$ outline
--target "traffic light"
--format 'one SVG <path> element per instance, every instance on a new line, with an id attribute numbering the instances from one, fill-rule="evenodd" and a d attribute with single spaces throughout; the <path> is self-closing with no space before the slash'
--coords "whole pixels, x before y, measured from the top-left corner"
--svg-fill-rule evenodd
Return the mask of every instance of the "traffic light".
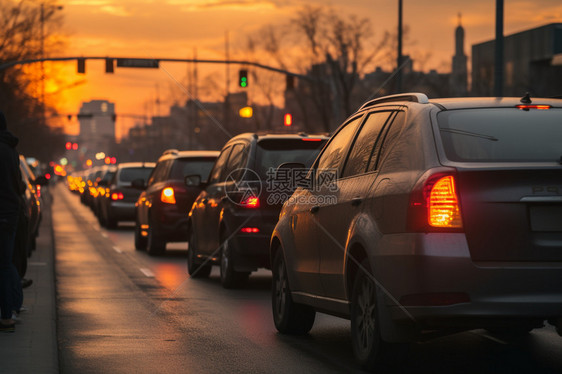
<path id="1" fill-rule="evenodd" d="M 77 61 L 77 72 L 80 74 L 85 74 L 85 61 L 87 61 L 83 58 L 78 58 Z"/>
<path id="2" fill-rule="evenodd" d="M 106 58 L 105 61 L 105 72 L 108 73 L 114 73 L 114 59 L 110 58 Z"/>
<path id="3" fill-rule="evenodd" d="M 242 118 L 251 118 L 253 115 L 253 108 L 248 106 L 246 107 L 244 107 L 239 110 L 239 116 Z"/>
<path id="4" fill-rule="evenodd" d="M 243 88 L 246 88 L 248 85 L 248 71 L 244 69 L 241 69 L 239 72 L 239 86 Z"/>
<path id="5" fill-rule="evenodd" d="M 284 116 L 284 126 L 291 126 L 293 121 L 292 116 L 290 113 L 286 113 Z"/>

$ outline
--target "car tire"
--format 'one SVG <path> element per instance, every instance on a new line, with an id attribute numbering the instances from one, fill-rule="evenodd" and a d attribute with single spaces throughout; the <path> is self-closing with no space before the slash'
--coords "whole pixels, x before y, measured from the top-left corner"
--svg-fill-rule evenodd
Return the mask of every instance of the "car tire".
<path id="1" fill-rule="evenodd" d="M 166 243 L 156 234 L 152 224 L 150 224 L 148 231 L 147 243 L 146 247 L 149 255 L 154 256 L 164 254 L 165 250 Z"/>
<path id="2" fill-rule="evenodd" d="M 141 224 L 137 221 L 135 225 L 134 240 L 134 245 L 136 250 L 146 250 L 147 246 L 147 238 L 143 236 L 142 237 L 141 228 Z"/>
<path id="3" fill-rule="evenodd" d="M 187 264 L 188 274 L 193 278 L 208 278 L 212 269 L 212 265 L 210 262 L 204 263 L 197 260 L 197 253 L 195 245 L 196 241 L 196 234 L 194 229 L 189 229 L 187 260 Z"/>
<path id="4" fill-rule="evenodd" d="M 312 307 L 296 303 L 292 300 L 283 253 L 280 249 L 275 256 L 272 268 L 272 307 L 274 322 L 278 331 L 284 334 L 301 335 L 307 334 L 313 326 L 315 318 L 316 312 Z"/>
<path id="5" fill-rule="evenodd" d="M 225 236 L 220 236 L 223 237 L 221 248 L 220 269 L 220 277 L 223 288 L 228 289 L 232 289 L 241 287 L 248 279 L 250 274 L 249 272 L 239 272 L 234 269 L 235 261 L 232 244 Z"/>
<path id="6" fill-rule="evenodd" d="M 404 353 L 404 344 L 389 343 L 382 340 L 380 332 L 380 320 L 377 305 L 377 298 L 376 283 L 371 273 L 369 264 L 366 259 L 361 265 L 354 282 L 351 300 L 351 334 L 353 350 L 356 358 L 364 370 L 372 371 L 390 364 L 393 359 L 399 357 L 401 353 Z"/>

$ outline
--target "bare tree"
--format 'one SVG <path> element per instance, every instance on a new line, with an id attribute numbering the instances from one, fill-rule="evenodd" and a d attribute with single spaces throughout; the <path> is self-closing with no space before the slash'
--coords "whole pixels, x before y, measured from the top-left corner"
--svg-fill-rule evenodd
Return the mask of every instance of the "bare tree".
<path id="1" fill-rule="evenodd" d="M 42 121 L 43 115 L 43 108 L 38 88 L 42 75 L 36 66 L 23 68 L 19 65 L 0 71 L 0 102 L 10 124 L 10 128 L 20 139 L 19 151 L 27 155 L 45 159 L 51 159 L 56 151 L 63 152 L 64 137 L 60 128 L 50 128 Z M 46 55 L 54 49 L 62 47 L 62 39 L 58 37 L 57 31 L 63 23 L 57 7 L 52 0 L 47 0 L 40 4 L 27 1 L 0 0 L 0 63 L 38 58 L 42 52 Z M 46 107 L 46 113 L 51 117 L 58 117 L 57 111 L 52 107 Z"/>
<path id="2" fill-rule="evenodd" d="M 296 88 L 285 97 L 293 101 L 289 106 L 298 107 L 300 120 L 305 130 L 310 131 L 318 130 L 330 131 L 344 118 L 350 115 L 356 108 L 355 102 L 362 99 L 354 97 L 357 84 L 361 77 L 373 63 L 388 42 L 387 34 L 375 44 L 371 24 L 368 19 L 354 16 L 345 16 L 329 8 L 308 5 L 303 7 L 288 24 L 260 30 L 258 37 L 251 38 L 254 54 L 260 56 L 260 63 L 265 58 L 273 61 L 283 69 L 296 71 L 307 76 L 307 79 L 300 79 Z"/>

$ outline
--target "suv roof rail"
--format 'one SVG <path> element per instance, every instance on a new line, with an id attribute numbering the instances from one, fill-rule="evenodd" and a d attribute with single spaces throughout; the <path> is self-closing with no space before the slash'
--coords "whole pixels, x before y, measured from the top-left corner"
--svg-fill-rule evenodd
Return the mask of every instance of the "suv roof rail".
<path id="1" fill-rule="evenodd" d="M 168 149 L 163 152 L 162 156 L 170 154 L 178 154 L 179 151 L 176 149 Z"/>
<path id="2" fill-rule="evenodd" d="M 426 94 L 421 93 L 417 93 L 413 92 L 414 93 L 405 93 L 393 95 L 385 96 L 371 100 L 362 105 L 359 110 L 365 109 L 366 108 L 377 104 L 389 102 L 404 101 L 419 102 L 417 103 L 426 104 L 430 102 Z"/>

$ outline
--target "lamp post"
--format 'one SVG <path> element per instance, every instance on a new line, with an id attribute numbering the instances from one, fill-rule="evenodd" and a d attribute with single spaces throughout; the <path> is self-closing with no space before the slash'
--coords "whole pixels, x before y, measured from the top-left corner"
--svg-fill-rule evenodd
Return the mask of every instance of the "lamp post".
<path id="1" fill-rule="evenodd" d="M 495 51 L 494 83 L 494 96 L 499 97 L 503 96 L 503 28 L 503 0 L 496 0 L 496 18 Z"/>
<path id="2" fill-rule="evenodd" d="M 402 90 L 402 50 L 402 17 L 403 19 L 402 12 L 402 0 L 398 0 L 399 9 L 398 10 L 398 26 L 397 39 L 398 39 L 397 43 L 398 47 L 397 54 L 397 77 L 396 81 L 397 93 L 400 93 Z"/>
<path id="3" fill-rule="evenodd" d="M 41 60 L 40 64 L 41 80 L 41 105 L 42 125 L 44 126 L 46 123 L 45 100 L 45 84 L 44 59 L 44 37 L 45 39 L 44 32 L 44 3 L 40 3 L 40 56 Z"/>

